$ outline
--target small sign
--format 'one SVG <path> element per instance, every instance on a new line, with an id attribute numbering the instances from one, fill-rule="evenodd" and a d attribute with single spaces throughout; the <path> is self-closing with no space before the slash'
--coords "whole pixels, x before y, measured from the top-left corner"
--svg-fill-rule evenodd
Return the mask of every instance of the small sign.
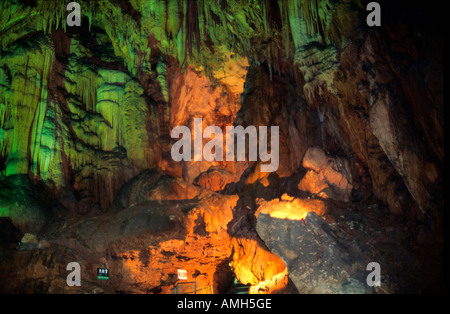
<path id="1" fill-rule="evenodd" d="M 178 269 L 178 279 L 183 280 L 187 280 L 187 271 L 182 269 Z"/>
<path id="2" fill-rule="evenodd" d="M 109 270 L 106 268 L 98 268 L 97 271 L 97 279 L 104 280 L 108 280 L 109 278 Z"/>

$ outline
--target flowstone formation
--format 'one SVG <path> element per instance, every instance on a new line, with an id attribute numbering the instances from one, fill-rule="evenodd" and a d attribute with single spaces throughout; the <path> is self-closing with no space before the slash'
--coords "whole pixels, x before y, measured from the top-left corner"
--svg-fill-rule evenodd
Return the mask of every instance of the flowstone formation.
<path id="1" fill-rule="evenodd" d="M 248 286 L 249 293 L 380 293 L 441 292 L 443 288 L 443 171 L 444 167 L 443 104 L 443 33 L 435 10 L 397 3 L 382 3 L 382 26 L 370 28 L 366 23 L 368 1 L 294 0 L 144 0 L 96 1 L 80 0 L 81 26 L 67 26 L 67 2 L 54 0 L 0 1 L 0 292 L 15 293 L 172 293 L 178 283 L 177 269 L 187 270 L 189 281 L 195 281 L 200 292 L 231 293 L 236 282 Z M 224 132 L 227 126 L 279 127 L 279 165 L 275 172 L 262 172 L 263 160 L 250 160 L 247 148 L 245 161 L 173 160 L 170 150 L 178 139 L 170 135 L 175 126 L 185 126 L 193 131 L 196 117 L 202 119 L 203 127 L 216 126 Z M 81 287 L 66 285 L 67 266 L 71 261 L 81 264 Z M 382 266 L 381 286 L 368 286 L 366 265 L 376 261 Z M 110 280 L 100 282 L 95 274 L 98 267 L 109 268 Z"/>

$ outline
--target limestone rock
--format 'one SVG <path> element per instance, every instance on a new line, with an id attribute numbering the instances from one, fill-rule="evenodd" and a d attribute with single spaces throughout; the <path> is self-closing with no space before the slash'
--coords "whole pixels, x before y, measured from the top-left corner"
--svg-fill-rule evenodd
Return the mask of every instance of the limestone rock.
<path id="1" fill-rule="evenodd" d="M 322 171 L 326 167 L 328 163 L 328 159 L 323 150 L 323 149 L 316 147 L 310 147 L 306 152 L 303 158 L 302 165 L 305 169 L 312 170 L 313 170 L 318 173 Z"/>
<path id="2" fill-rule="evenodd" d="M 23 233 L 29 232 L 32 233 L 37 233 L 47 220 L 44 208 L 41 202 L 38 201 L 36 193 L 37 189 L 31 183 L 29 179 L 26 175 L 12 175 L 7 177 L 0 184 L 0 215 L 3 217 L 8 217 L 11 219 L 14 226 Z"/>
<path id="3" fill-rule="evenodd" d="M 202 271 L 197 280 L 198 285 L 207 287 L 211 284 L 215 292 L 225 292 L 227 279 L 232 273 L 229 263 L 232 249 L 231 239 L 227 232 L 227 225 L 233 218 L 233 210 L 238 199 L 236 195 L 221 195 L 175 178 L 171 178 L 154 169 L 142 173 L 129 182 L 121 191 L 117 200 L 117 208 L 106 213 L 86 216 L 70 216 L 49 226 L 46 230 L 45 237 L 54 246 L 68 247 L 85 259 L 89 267 L 94 267 L 101 260 L 122 275 L 110 279 L 110 286 L 118 290 L 125 289 L 129 292 L 144 292 L 151 291 L 169 293 L 176 280 L 176 272 L 178 268 L 186 269 L 190 277 L 197 270 Z"/>
<path id="4" fill-rule="evenodd" d="M 143 171 L 139 174 L 131 179 L 119 189 L 112 206 L 111 210 L 121 210 L 141 203 L 147 201 L 162 200 L 188 200 L 196 198 L 201 198 L 206 195 L 210 195 L 212 192 L 178 178 L 167 175 L 162 172 L 157 168 L 152 168 Z"/>
<path id="5" fill-rule="evenodd" d="M 287 266 L 290 279 L 292 280 L 300 293 L 359 293 L 365 293 L 371 291 L 365 282 L 365 258 L 363 253 L 337 229 L 329 225 L 319 216 L 315 212 L 310 212 L 305 219 L 305 223 L 296 220 L 275 218 L 268 214 L 261 212 L 258 217 L 256 229 L 258 233 L 272 252 L 281 257 Z"/>
<path id="6" fill-rule="evenodd" d="M 18 249 L 21 250 L 25 250 L 42 249 L 43 247 L 41 243 L 42 242 L 39 242 L 35 234 L 26 233 L 22 238 L 20 242 L 19 241 Z M 44 244 L 46 244 L 45 241 Z"/>
<path id="7" fill-rule="evenodd" d="M 299 181 L 298 188 L 301 190 L 310 192 L 324 198 L 331 198 L 343 201 L 349 201 L 353 187 L 352 184 L 352 177 L 349 166 L 348 161 L 342 158 L 337 158 L 327 157 L 321 148 L 314 147 L 308 149 L 304 156 L 302 164 L 304 168 L 308 170 L 304 177 Z"/>
<path id="8" fill-rule="evenodd" d="M 21 242 L 24 244 L 28 243 L 33 244 L 38 242 L 36 235 L 28 233 L 27 233 L 22 237 Z"/>
<path id="9" fill-rule="evenodd" d="M 207 171 L 202 173 L 195 179 L 194 183 L 204 188 L 214 191 L 220 191 L 224 189 L 227 185 L 237 181 L 237 180 L 234 174 L 225 169 L 217 168 L 211 168 Z"/>
<path id="10" fill-rule="evenodd" d="M 256 212 L 256 216 L 262 213 L 270 216 L 274 218 L 282 219 L 299 220 L 305 219 L 309 212 L 314 212 L 319 215 L 323 215 L 326 211 L 326 207 L 325 203 L 321 200 L 317 199 L 303 199 L 283 194 L 280 200 L 274 199 L 276 200 L 266 201 L 262 199 L 258 199 L 257 203 L 259 206 Z"/>
<path id="11" fill-rule="evenodd" d="M 329 191 L 329 186 L 325 180 L 323 173 L 317 173 L 314 171 L 307 171 L 305 175 L 298 184 L 298 189 L 312 193 L 324 198 L 328 198 L 331 191 Z"/>

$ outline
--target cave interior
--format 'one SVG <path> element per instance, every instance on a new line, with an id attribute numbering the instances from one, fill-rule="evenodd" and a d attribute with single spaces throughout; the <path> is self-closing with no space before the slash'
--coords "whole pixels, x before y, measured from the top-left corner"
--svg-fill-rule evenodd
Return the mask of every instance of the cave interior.
<path id="1" fill-rule="evenodd" d="M 381 25 L 369 26 L 366 0 L 79 0 L 79 25 L 69 26 L 72 11 L 67 9 L 67 1 L 45 0 L 0 0 L 0 293 L 102 293 L 153 294 L 186 293 L 193 281 L 198 293 L 234 293 L 240 289 L 252 294 L 360 294 L 437 293 L 444 291 L 444 179 L 443 28 L 439 8 L 407 1 L 380 1 Z M 237 137 L 227 138 L 226 128 L 240 126 L 249 133 L 243 136 L 245 152 L 226 150 L 225 139 L 237 146 Z M 79 263 L 82 285 L 69 285 L 67 264 Z M 261 143 L 278 159 L 275 171 L 265 171 L 267 160 L 261 152 Z M 172 133 L 179 125 L 193 132 L 182 138 L 191 146 L 178 146 L 181 136 Z M 97 278 L 99 267 L 110 271 L 107 281 Z M 186 270 L 187 279 L 178 278 L 179 269 Z M 214 136 L 203 131 L 209 126 L 214 126 Z M 267 138 L 261 138 L 261 127 L 267 127 Z M 252 127 L 260 136 L 251 137 Z M 185 158 L 174 158 L 174 151 Z"/>

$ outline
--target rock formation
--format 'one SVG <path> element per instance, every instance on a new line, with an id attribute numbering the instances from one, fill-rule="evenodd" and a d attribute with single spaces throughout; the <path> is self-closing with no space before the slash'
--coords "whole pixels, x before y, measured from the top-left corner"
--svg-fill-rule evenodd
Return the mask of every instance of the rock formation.
<path id="1" fill-rule="evenodd" d="M 350 199 L 352 190 L 352 180 L 348 162 L 347 160 L 340 158 L 327 158 L 324 152 L 321 148 L 312 147 L 307 150 L 303 159 L 302 166 L 308 171 L 298 184 L 299 190 L 303 190 L 320 196 L 326 198 L 330 197 L 342 201 L 347 201 Z"/>

